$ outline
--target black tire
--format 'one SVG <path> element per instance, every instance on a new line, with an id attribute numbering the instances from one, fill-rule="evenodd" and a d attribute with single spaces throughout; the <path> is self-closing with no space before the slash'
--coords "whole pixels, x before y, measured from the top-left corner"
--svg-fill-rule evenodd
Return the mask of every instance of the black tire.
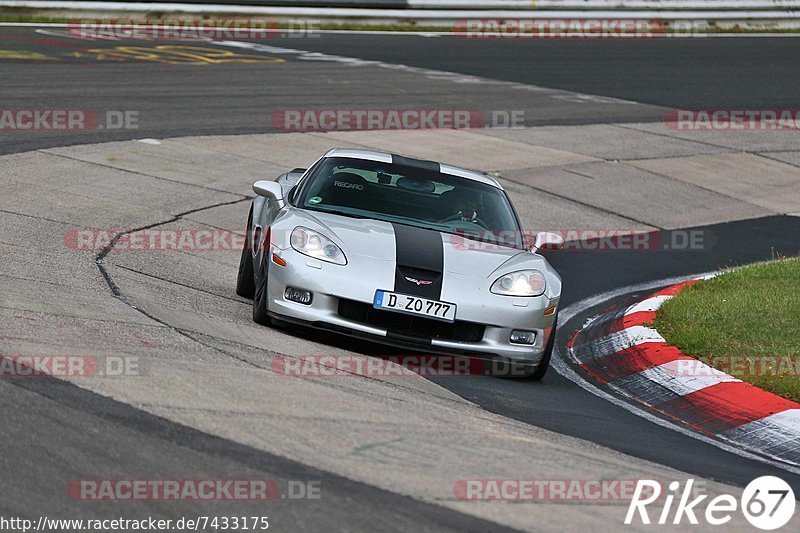
<path id="1" fill-rule="evenodd" d="M 553 325 L 551 334 L 541 360 L 536 369 L 531 375 L 530 378 L 534 381 L 539 381 L 543 379 L 548 370 L 555 343 L 557 327 L 557 315 L 553 324 Z"/>
<path id="2" fill-rule="evenodd" d="M 267 308 L 268 294 L 268 266 L 266 254 L 263 254 L 263 258 L 259 266 L 259 276 L 255 287 L 253 299 L 253 320 L 257 323 L 269 326 L 272 322 L 268 314 Z"/>
<path id="3" fill-rule="evenodd" d="M 248 217 L 247 229 L 239 266 L 236 287 L 236 294 L 242 297 L 253 299 L 255 290 L 254 275 L 251 256 L 252 243 L 251 236 L 251 228 L 253 213 L 253 208 L 251 205 L 250 213 Z"/>

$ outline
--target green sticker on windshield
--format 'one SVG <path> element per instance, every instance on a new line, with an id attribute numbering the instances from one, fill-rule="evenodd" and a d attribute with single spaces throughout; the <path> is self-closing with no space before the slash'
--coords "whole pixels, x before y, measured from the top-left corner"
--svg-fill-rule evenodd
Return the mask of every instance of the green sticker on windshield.
<path id="1" fill-rule="evenodd" d="M 314 196 L 316 197 L 311 197 L 308 201 L 309 204 L 317 204 L 321 202 L 322 202 L 322 198 L 318 196 Z"/>

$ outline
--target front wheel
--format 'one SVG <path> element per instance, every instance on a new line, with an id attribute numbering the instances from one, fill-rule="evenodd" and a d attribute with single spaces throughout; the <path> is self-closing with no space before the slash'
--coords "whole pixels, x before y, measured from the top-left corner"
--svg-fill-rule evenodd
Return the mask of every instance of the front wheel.
<path id="1" fill-rule="evenodd" d="M 536 369 L 530 376 L 532 380 L 539 381 L 543 379 L 548 370 L 554 345 L 555 343 L 557 327 L 557 315 L 553 324 L 552 331 L 541 360 Z"/>
<path id="2" fill-rule="evenodd" d="M 267 312 L 268 292 L 268 269 L 269 265 L 264 263 L 269 260 L 265 252 L 259 266 L 259 275 L 258 280 L 255 286 L 253 301 L 253 320 L 257 323 L 264 325 L 271 325 L 272 322 Z"/>
<path id="3" fill-rule="evenodd" d="M 252 225 L 253 209 L 251 205 L 250 213 L 248 217 L 247 230 L 241 255 L 236 286 L 236 294 L 246 298 L 253 298 L 255 290 L 253 266 L 252 261 L 252 233 L 251 229 Z"/>

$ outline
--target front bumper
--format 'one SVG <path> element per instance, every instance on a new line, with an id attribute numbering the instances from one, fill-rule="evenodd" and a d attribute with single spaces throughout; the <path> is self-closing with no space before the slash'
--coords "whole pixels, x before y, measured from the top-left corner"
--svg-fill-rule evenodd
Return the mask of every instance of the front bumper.
<path id="1" fill-rule="evenodd" d="M 495 295 L 484 289 L 478 298 L 460 295 L 459 291 L 476 282 L 458 274 L 447 273 L 441 300 L 457 304 L 456 320 L 484 328 L 480 340 L 465 341 L 442 337 L 435 332 L 430 335 L 422 335 L 412 330 L 395 330 L 348 318 L 340 313 L 340 299 L 371 306 L 376 289 L 393 290 L 394 266 L 392 262 L 373 259 L 367 274 L 356 276 L 347 267 L 322 262 L 305 256 L 291 249 L 279 251 L 287 266 L 280 266 L 270 261 L 268 283 L 268 310 L 271 316 L 289 322 L 340 333 L 402 348 L 425 352 L 499 358 L 523 365 L 537 365 L 541 359 L 552 330 L 555 314 L 544 315 L 544 310 L 558 304 L 558 300 L 545 297 L 517 298 Z M 287 287 L 311 291 L 314 295 L 311 304 L 307 305 L 286 300 L 284 296 Z M 536 335 L 534 345 L 513 344 L 508 340 L 513 329 L 533 330 Z M 443 322 L 442 331 L 448 329 Z"/>

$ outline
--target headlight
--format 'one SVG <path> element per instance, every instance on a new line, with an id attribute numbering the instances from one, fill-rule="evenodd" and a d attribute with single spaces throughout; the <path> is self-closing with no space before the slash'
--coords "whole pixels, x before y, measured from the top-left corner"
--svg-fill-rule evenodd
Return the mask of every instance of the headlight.
<path id="1" fill-rule="evenodd" d="M 296 227 L 291 234 L 290 242 L 293 249 L 305 255 L 324 261 L 340 265 L 346 265 L 347 261 L 345 256 L 341 249 L 332 241 L 323 235 L 313 230 L 302 227 Z"/>
<path id="2" fill-rule="evenodd" d="M 490 289 L 492 293 L 501 295 L 516 296 L 538 296 L 544 293 L 546 282 L 544 275 L 540 272 L 536 270 L 523 270 L 510 273 L 500 277 L 493 284 Z"/>

